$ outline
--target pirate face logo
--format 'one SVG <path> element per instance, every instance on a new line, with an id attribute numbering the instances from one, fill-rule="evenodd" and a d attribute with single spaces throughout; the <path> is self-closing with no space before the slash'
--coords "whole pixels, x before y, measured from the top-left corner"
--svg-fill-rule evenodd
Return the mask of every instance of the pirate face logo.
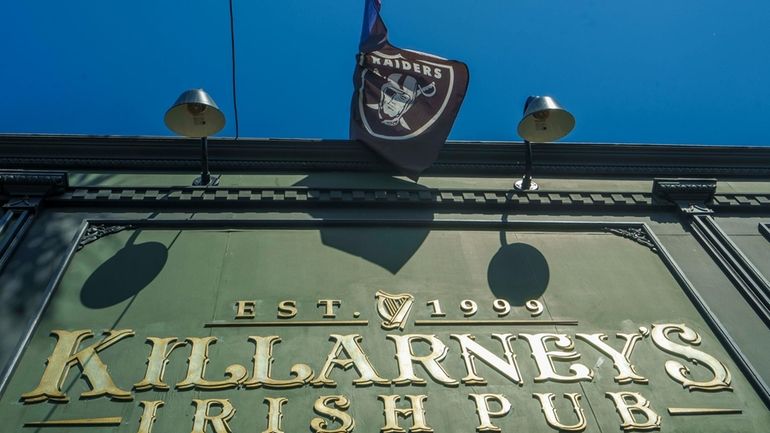
<path id="1" fill-rule="evenodd" d="M 396 73 L 389 75 L 386 83 L 381 86 L 380 99 L 378 104 L 368 104 L 367 107 L 378 111 L 378 116 L 382 124 L 389 126 L 399 125 L 407 130 L 412 130 L 403 117 L 413 105 L 416 99 L 421 96 L 427 97 L 431 97 L 436 93 L 435 82 L 425 87 L 421 87 L 413 76 Z"/>
<path id="2" fill-rule="evenodd" d="M 452 64 L 440 62 L 442 59 L 420 53 L 395 49 L 385 49 L 365 54 L 359 76 L 358 109 L 364 127 L 368 133 L 376 137 L 393 140 L 409 139 L 418 136 L 439 119 L 447 105 L 454 83 L 454 72 Z"/>

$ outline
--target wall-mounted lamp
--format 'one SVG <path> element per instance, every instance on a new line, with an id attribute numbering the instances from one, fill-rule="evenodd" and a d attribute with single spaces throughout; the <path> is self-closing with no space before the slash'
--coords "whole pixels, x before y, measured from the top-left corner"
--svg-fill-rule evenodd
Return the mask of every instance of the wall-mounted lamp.
<path id="1" fill-rule="evenodd" d="M 193 181 L 194 186 L 218 185 L 219 177 L 212 178 L 209 171 L 208 158 L 207 137 L 221 131 L 225 124 L 225 117 L 212 98 L 202 89 L 194 89 L 183 92 L 165 114 L 164 120 L 167 127 L 177 134 L 187 137 L 196 138 L 201 138 L 201 176 Z"/>
<path id="2" fill-rule="evenodd" d="M 546 96 L 529 96 L 525 102 L 523 118 L 518 125 L 518 135 L 524 139 L 525 147 L 525 174 L 522 179 L 515 182 L 514 186 L 516 190 L 528 191 L 537 190 L 538 186 L 532 179 L 532 149 L 531 142 L 550 142 L 555 141 L 569 134 L 574 127 L 575 121 L 574 116 L 561 107 L 553 98 Z"/>

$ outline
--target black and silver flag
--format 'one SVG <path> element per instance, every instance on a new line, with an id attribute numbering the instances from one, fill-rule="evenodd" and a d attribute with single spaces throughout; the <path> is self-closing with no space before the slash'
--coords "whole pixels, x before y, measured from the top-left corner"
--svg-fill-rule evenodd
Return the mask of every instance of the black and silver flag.
<path id="1" fill-rule="evenodd" d="M 350 137 L 363 142 L 414 180 L 436 160 L 440 150 L 448 136 L 465 95 L 469 79 L 468 68 L 464 63 L 448 60 L 429 54 L 396 48 L 388 43 L 387 30 L 379 14 L 381 0 L 366 0 L 362 33 L 357 64 L 354 76 L 354 92 L 351 106 Z"/>

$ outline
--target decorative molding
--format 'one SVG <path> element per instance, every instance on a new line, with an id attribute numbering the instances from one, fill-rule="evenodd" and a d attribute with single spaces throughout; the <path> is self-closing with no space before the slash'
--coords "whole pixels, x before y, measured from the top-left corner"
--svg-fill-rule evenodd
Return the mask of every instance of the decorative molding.
<path id="1" fill-rule="evenodd" d="M 689 223 L 693 234 L 739 291 L 753 308 L 759 317 L 770 327 L 770 284 L 761 273 L 721 228 L 710 215 L 696 215 L 689 215 Z"/>
<path id="2" fill-rule="evenodd" d="M 770 241 L 770 223 L 759 223 L 758 226 L 759 231 L 763 234 L 768 241 Z"/>
<path id="3" fill-rule="evenodd" d="M 68 176 L 66 172 L 30 171 L 16 171 L 2 170 L 0 173 L 0 194 L 15 196 L 42 196 L 61 191 L 67 188 L 68 184 Z"/>
<path id="4" fill-rule="evenodd" d="M 698 215 L 711 214 L 715 212 L 708 207 L 704 205 L 696 204 L 684 204 L 687 202 L 680 204 L 680 211 L 683 213 L 693 215 Z"/>
<path id="5" fill-rule="evenodd" d="M 207 188 L 185 187 L 163 188 L 110 188 L 90 187 L 71 189 L 60 195 L 48 198 L 46 202 L 49 206 L 72 206 L 77 205 L 102 206 L 233 207 L 246 208 L 263 207 L 364 206 L 396 205 L 443 208 L 482 208 L 505 209 L 518 206 L 538 207 L 585 206 L 639 207 L 653 205 L 652 195 L 648 193 L 574 192 L 551 192 L 547 191 L 519 192 L 507 190 L 453 189 L 386 189 L 308 188 L 304 187 L 290 188 Z"/>
<path id="6" fill-rule="evenodd" d="M 668 196 L 677 199 L 698 199 L 703 201 L 707 201 L 713 196 L 716 189 L 717 183 L 717 179 L 697 179 L 681 178 L 671 179 L 659 178 L 654 180 L 653 193 Z"/>
<path id="7" fill-rule="evenodd" d="M 132 224 L 126 225 L 118 225 L 96 224 L 90 224 L 85 232 L 78 242 L 76 250 L 79 251 L 86 245 L 91 243 L 105 236 L 120 232 L 124 230 L 136 228 Z"/>
<path id="8" fill-rule="evenodd" d="M 536 161 L 533 165 L 536 175 L 585 175 L 595 177 L 633 176 L 637 177 L 670 176 L 684 175 L 689 176 L 717 175 L 721 177 L 746 178 L 770 178 L 770 167 L 705 167 L 670 165 L 586 164 L 543 164 Z M 192 173 L 200 169 L 200 162 L 193 159 L 159 159 L 63 157 L 0 157 L 0 165 L 17 169 L 66 169 L 71 170 L 182 171 Z M 211 170 L 216 173 L 259 171 L 299 173 L 323 171 L 377 172 L 395 175 L 399 174 L 390 165 L 380 161 L 348 161 L 296 160 L 214 159 L 209 161 Z M 463 161 L 459 162 L 437 161 L 424 174 L 432 176 L 504 176 L 521 175 L 525 166 L 523 160 L 509 155 L 501 159 L 478 162 Z"/>
<path id="9" fill-rule="evenodd" d="M 650 248 L 653 252 L 657 253 L 658 251 L 656 244 L 649 236 L 648 232 L 644 228 L 636 227 L 620 228 L 606 227 L 602 230 L 629 239 L 637 243 Z"/>
<path id="10" fill-rule="evenodd" d="M 34 218 L 34 214 L 40 202 L 39 198 L 30 200 L 22 199 L 7 204 L 3 206 L 6 210 L 0 221 L 0 274 L 11 259 L 16 249 L 23 239 L 30 227 Z"/>
<path id="11" fill-rule="evenodd" d="M 764 194 L 746 194 L 732 193 L 730 194 L 719 194 L 715 195 L 711 207 L 715 209 L 724 208 L 728 209 L 739 208 L 755 208 L 758 210 L 766 210 L 770 209 L 770 193 Z"/>
<path id="12" fill-rule="evenodd" d="M 67 186 L 67 174 L 64 172 L 59 173 L 26 171 L 0 171 L 0 185 L 5 186 L 10 184 L 15 185 L 46 185 Z"/>
<path id="13" fill-rule="evenodd" d="M 601 143 L 550 143 L 534 145 L 534 174 L 585 174 L 598 177 L 622 175 L 641 176 L 699 176 L 770 177 L 770 147 L 676 145 L 664 144 L 650 145 Z M 86 169 L 196 171 L 199 167 L 199 143 L 195 140 L 167 137 L 63 136 L 39 135 L 0 135 L 0 166 L 18 168 Z M 261 170 L 299 172 L 322 170 L 378 171 L 391 173 L 395 170 L 359 142 L 346 140 L 272 139 L 244 139 L 210 138 L 210 164 L 214 172 Z M 511 176 L 524 168 L 524 145 L 520 142 L 489 142 L 451 141 L 444 146 L 435 164 L 427 171 L 426 175 L 496 175 Z"/>
<path id="14" fill-rule="evenodd" d="M 129 206 L 254 208 L 274 207 L 353 206 L 368 206 L 398 205 L 440 208 L 508 209 L 521 206 L 550 208 L 561 207 L 610 207 L 614 208 L 649 207 L 669 208 L 673 205 L 668 201 L 656 200 L 652 193 L 620 192 L 594 192 L 546 191 L 523 192 L 495 189 L 420 189 L 417 184 L 413 189 L 316 188 L 298 187 L 279 188 L 177 187 L 142 187 L 138 188 L 94 187 L 71 188 L 60 194 L 46 198 L 47 206 Z M 723 194 L 714 196 L 713 203 L 708 209 L 702 205 L 687 205 L 681 210 L 690 213 L 707 213 L 712 209 L 728 209 L 732 211 L 770 209 L 770 194 Z"/>
<path id="15" fill-rule="evenodd" d="M 684 209 L 691 209 L 696 212 L 706 210 L 704 206 L 700 206 L 705 209 L 700 209 L 698 205 L 704 205 L 713 201 L 717 186 L 717 179 L 672 178 L 656 178 L 653 182 L 653 188 L 652 192 L 655 199 L 667 201 L 679 205 L 683 212 L 688 212 Z"/>
<path id="16" fill-rule="evenodd" d="M 33 197 L 15 198 L 11 197 L 2 207 L 7 210 L 18 211 L 30 211 L 34 212 L 38 210 L 43 200 L 39 197 Z"/>
<path id="17" fill-rule="evenodd" d="M 666 202 L 675 204 L 681 213 L 687 215 L 700 215 L 709 214 L 714 212 L 709 206 L 713 201 L 717 186 L 717 179 L 690 179 L 680 178 L 672 179 L 656 178 L 653 182 L 653 197 L 656 202 Z"/>
<path id="18" fill-rule="evenodd" d="M 7 202 L 2 207 L 4 212 L 0 222 L 0 273 L 2 273 L 33 223 L 35 215 L 41 207 L 43 198 L 35 193 L 32 197 L 26 195 L 10 195 Z M 45 175 L 32 175 L 28 177 L 15 174 L 6 176 L 7 172 L 0 171 L 0 190 L 7 192 L 6 185 L 20 186 L 25 183 L 34 185 L 37 181 L 46 186 Z"/>

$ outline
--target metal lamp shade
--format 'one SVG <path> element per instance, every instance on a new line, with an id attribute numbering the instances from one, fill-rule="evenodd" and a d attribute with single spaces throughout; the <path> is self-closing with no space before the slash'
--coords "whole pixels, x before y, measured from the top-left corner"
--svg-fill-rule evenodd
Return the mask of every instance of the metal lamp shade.
<path id="1" fill-rule="evenodd" d="M 225 119 L 224 115 L 212 98 L 202 89 L 194 89 L 183 92 L 174 104 L 166 113 L 164 119 L 166 126 L 179 135 L 197 138 L 210 136 L 220 131 L 225 126 Z"/>
<path id="2" fill-rule="evenodd" d="M 525 105 L 524 116 L 518 125 L 518 135 L 527 141 L 534 142 L 550 142 L 555 141 L 569 134 L 575 125 L 575 118 L 567 111 L 560 106 L 553 98 L 546 96 L 530 96 Z"/>

